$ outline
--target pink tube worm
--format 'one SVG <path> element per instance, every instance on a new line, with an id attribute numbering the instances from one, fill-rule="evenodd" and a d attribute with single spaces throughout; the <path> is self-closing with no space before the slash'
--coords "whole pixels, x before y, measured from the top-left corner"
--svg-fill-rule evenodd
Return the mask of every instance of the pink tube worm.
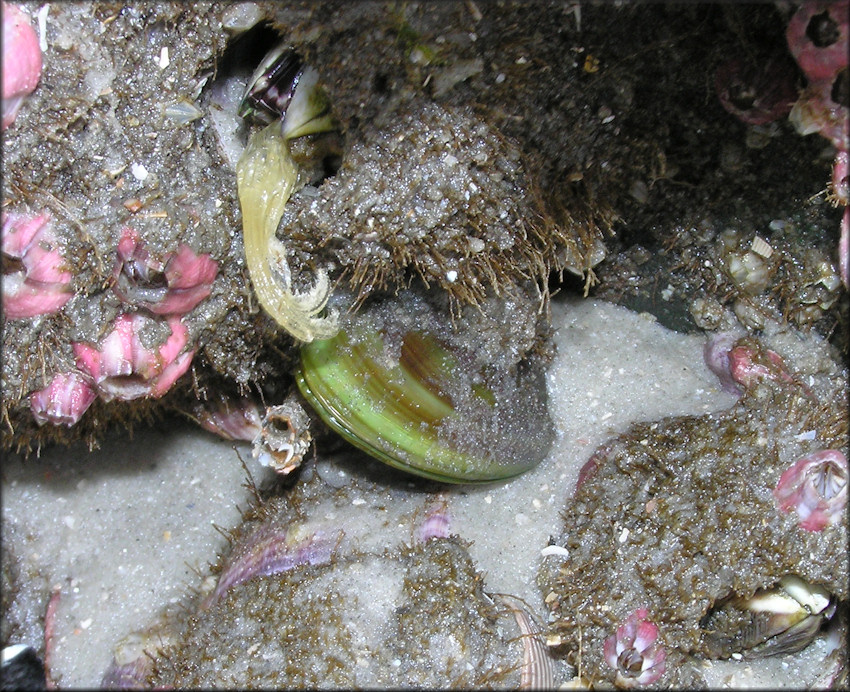
<path id="1" fill-rule="evenodd" d="M 114 280 L 113 289 L 122 301 L 148 310 L 159 315 L 186 314 L 210 295 L 212 283 L 218 271 L 218 263 L 207 254 L 196 255 L 187 244 L 181 244 L 175 254 L 170 255 L 162 261 L 153 258 L 136 231 L 130 228 L 124 228 L 118 246 L 118 255 L 113 274 Z"/>
<path id="2" fill-rule="evenodd" d="M 42 58 L 38 38 L 26 14 L 16 6 L 2 2 L 2 130 L 6 130 L 15 119 L 24 98 L 34 90 L 40 78 L 42 67 Z"/>
<path id="3" fill-rule="evenodd" d="M 188 343 L 188 331 L 178 317 L 170 317 L 167 322 L 172 334 L 157 348 L 151 351 L 142 344 L 140 337 L 142 329 L 154 320 L 139 314 L 122 314 L 116 318 L 112 330 L 101 342 L 99 348 L 84 342 L 72 342 L 78 368 L 91 378 L 100 397 L 107 402 L 115 399 L 127 401 L 143 397 L 160 398 L 189 369 L 195 349 L 185 350 Z"/>
<path id="4" fill-rule="evenodd" d="M 780 511 L 784 513 L 794 510 L 798 516 L 800 527 L 808 531 L 817 532 L 843 519 L 847 501 L 848 466 L 846 457 L 839 450 L 828 449 L 817 451 L 801 458 L 782 474 L 773 493 Z"/>
<path id="5" fill-rule="evenodd" d="M 68 269 L 49 226 L 49 216 L 44 213 L 32 217 L 15 214 L 2 214 L 3 283 L 2 292 L 3 312 L 8 319 L 22 319 L 57 312 L 70 300 L 73 294 L 70 286 L 73 276 Z"/>
<path id="6" fill-rule="evenodd" d="M 644 608 L 639 608 L 627 617 L 617 630 L 604 641 L 603 654 L 606 661 L 616 672 L 615 685 L 627 688 L 652 684 L 658 681 L 665 671 L 666 652 L 659 640 L 659 629 L 648 617 L 648 611 Z"/>
<path id="7" fill-rule="evenodd" d="M 33 415 L 37 423 L 41 425 L 48 423 L 70 427 L 76 424 L 96 398 L 96 393 L 87 381 L 78 373 L 73 371 L 65 373 L 56 373 L 48 386 L 30 395 L 30 404 Z"/>

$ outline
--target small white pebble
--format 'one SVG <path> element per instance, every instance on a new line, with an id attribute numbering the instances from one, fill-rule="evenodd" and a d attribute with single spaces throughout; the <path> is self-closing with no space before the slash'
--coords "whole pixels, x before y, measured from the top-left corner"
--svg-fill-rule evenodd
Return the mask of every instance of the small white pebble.
<path id="1" fill-rule="evenodd" d="M 136 163 L 131 164 L 131 172 L 134 177 L 141 182 L 145 180 L 148 176 L 148 171 L 142 164 Z"/>
<path id="2" fill-rule="evenodd" d="M 618 538 L 618 542 L 622 544 L 623 543 L 625 543 L 628 538 L 630 531 L 627 527 L 624 527 Z"/>
<path id="3" fill-rule="evenodd" d="M 794 436 L 794 439 L 798 441 L 807 441 L 814 440 L 816 436 L 816 432 L 813 428 L 812 430 L 808 430 L 798 434 Z"/>
<path id="4" fill-rule="evenodd" d="M 484 499 L 485 503 L 489 505 L 490 504 L 492 503 L 492 497 L 491 495 L 487 495 Z"/>
<path id="5" fill-rule="evenodd" d="M 446 273 L 446 279 L 451 283 L 455 282 L 457 279 L 458 275 L 457 271 L 453 270 L 451 270 Z"/>
<path id="6" fill-rule="evenodd" d="M 162 46 L 161 50 L 158 63 L 160 68 L 164 69 L 168 67 L 170 63 L 169 50 L 167 46 Z"/>
<path id="7" fill-rule="evenodd" d="M 93 618 L 88 618 L 80 622 L 80 628 L 84 630 L 91 626 L 93 622 Z"/>
<path id="8" fill-rule="evenodd" d="M 495 79 L 496 84 L 500 84 L 504 82 L 507 76 L 503 73 L 499 73 Z"/>
<path id="9" fill-rule="evenodd" d="M 366 500 L 362 498 L 354 498 L 356 499 L 352 500 L 352 505 L 358 506 L 366 504 Z"/>
<path id="10" fill-rule="evenodd" d="M 734 660 L 738 661 L 742 660 L 743 657 L 741 653 L 736 652 L 731 654 L 731 656 Z"/>
<path id="11" fill-rule="evenodd" d="M 73 529 L 75 525 L 75 518 L 70 515 L 66 515 L 62 520 L 63 524 L 69 528 Z"/>

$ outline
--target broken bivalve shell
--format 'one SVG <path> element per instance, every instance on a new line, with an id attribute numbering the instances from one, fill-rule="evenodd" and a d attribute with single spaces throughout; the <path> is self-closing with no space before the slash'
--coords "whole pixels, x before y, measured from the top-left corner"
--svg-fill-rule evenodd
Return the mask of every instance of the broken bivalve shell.
<path id="1" fill-rule="evenodd" d="M 331 339 L 314 341 L 301 347 L 301 364 L 296 377 L 301 392 L 329 427 L 368 454 L 396 468 L 439 481 L 458 483 L 490 482 L 509 478 L 535 467 L 547 454 L 555 436 L 547 411 L 545 377 L 541 366 L 525 360 L 506 372 L 501 368 L 477 363 L 472 346 L 464 348 L 457 339 L 447 336 L 448 324 L 440 326 L 426 318 L 413 320 L 404 326 L 394 323 L 392 314 L 374 309 L 358 313 L 355 319 Z"/>
<path id="2" fill-rule="evenodd" d="M 711 610 L 700 624 L 705 633 L 705 641 L 708 655 L 713 658 L 727 658 L 738 652 L 748 658 L 760 658 L 800 651 L 812 641 L 824 622 L 834 615 L 836 608 L 836 599 L 822 586 L 810 584 L 796 575 L 784 575 L 774 588 L 758 590 L 751 598 L 732 598 L 723 602 Z"/>

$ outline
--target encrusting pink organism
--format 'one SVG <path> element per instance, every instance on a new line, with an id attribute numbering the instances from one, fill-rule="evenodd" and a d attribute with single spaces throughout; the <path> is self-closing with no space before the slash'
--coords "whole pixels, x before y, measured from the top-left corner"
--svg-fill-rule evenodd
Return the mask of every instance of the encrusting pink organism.
<path id="1" fill-rule="evenodd" d="M 652 684 L 658 681 L 665 671 L 666 651 L 659 640 L 659 629 L 648 617 L 647 609 L 639 608 L 628 616 L 615 632 L 604 641 L 603 654 L 606 661 L 616 672 L 615 684 L 620 687 L 628 688 Z"/>
<path id="2" fill-rule="evenodd" d="M 218 271 L 218 263 L 207 254 L 197 255 L 187 244 L 181 244 L 175 254 L 170 255 L 161 262 L 153 258 L 136 231 L 130 228 L 124 228 L 118 246 L 118 255 L 113 274 L 114 280 L 113 289 L 122 301 L 148 310 L 157 315 L 187 314 L 210 294 L 212 283 Z"/>
<path id="3" fill-rule="evenodd" d="M 773 493 L 781 512 L 786 513 L 793 510 L 797 513 L 800 527 L 808 531 L 817 532 L 842 520 L 844 516 L 847 500 L 848 466 L 846 457 L 840 450 L 827 449 L 814 452 L 798 460 L 782 474 Z"/>
<path id="4" fill-rule="evenodd" d="M 30 404 L 33 415 L 38 424 L 50 423 L 57 425 L 73 426 L 78 421 L 93 402 L 98 395 L 81 374 L 73 371 L 65 373 L 56 373 L 48 386 L 30 395 Z"/>
<path id="5" fill-rule="evenodd" d="M 71 290 L 72 273 L 68 269 L 49 226 L 49 218 L 46 212 L 33 217 L 5 212 L 2 216 L 2 238 L 3 272 L 2 299 L 3 312 L 7 319 L 21 319 L 57 312 L 74 296 Z"/>
<path id="6" fill-rule="evenodd" d="M 6 130 L 15 119 L 24 98 L 35 89 L 40 78 L 42 67 L 42 58 L 38 38 L 26 14 L 16 6 L 3 2 L 2 7 L 2 130 Z"/>
<path id="7" fill-rule="evenodd" d="M 157 320 L 137 313 L 129 314 L 124 313 L 116 318 L 111 332 L 102 340 L 99 348 L 84 342 L 73 342 L 72 347 L 76 356 L 78 369 L 91 378 L 100 397 L 107 402 L 115 399 L 127 401 L 143 397 L 158 398 L 164 395 L 171 387 L 189 368 L 195 351 L 185 349 L 188 343 L 188 330 L 178 317 L 171 317 L 166 321 L 172 333 L 158 348 L 151 350 L 144 346 L 141 339 L 141 332 L 146 326 L 156 324 Z"/>

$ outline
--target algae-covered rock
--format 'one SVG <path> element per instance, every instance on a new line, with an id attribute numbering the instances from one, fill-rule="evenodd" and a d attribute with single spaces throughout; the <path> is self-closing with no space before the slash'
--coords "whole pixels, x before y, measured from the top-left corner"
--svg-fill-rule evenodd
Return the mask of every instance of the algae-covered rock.
<path id="1" fill-rule="evenodd" d="M 720 646 L 708 622 L 712 611 L 732 599 L 749 599 L 761 589 L 774 589 L 785 575 L 794 575 L 845 602 L 848 598 L 847 527 L 841 504 L 833 521 L 815 531 L 805 527 L 804 516 L 780 501 L 776 489 L 783 474 L 805 456 L 817 450 L 834 449 L 839 460 L 847 453 L 846 373 L 831 367 L 831 375 L 807 376 L 804 383 L 779 367 L 751 379 L 739 378 L 748 388 L 737 404 L 729 411 L 637 424 L 596 451 L 583 470 L 575 492 L 565 508 L 563 533 L 555 540 L 570 553 L 558 566 L 545 563 L 538 580 L 552 613 L 552 630 L 576 660 L 580 654 L 585 677 L 593 683 L 615 682 L 625 662 L 605 650 L 643 619 L 660 648 L 651 652 L 655 659 L 664 656 L 663 674 L 650 682 L 667 687 L 701 684 L 700 666 L 693 658 L 731 655 L 734 646 Z M 846 503 L 847 461 L 836 464 L 821 491 Z M 747 348 L 758 349 L 750 340 Z"/>
<path id="2" fill-rule="evenodd" d="M 115 663 L 103 679 L 108 687 L 127 683 L 173 687 L 285 688 L 302 687 L 515 687 L 525 678 L 551 684 L 554 669 L 546 656 L 534 619 L 517 600 L 486 592 L 485 576 L 478 572 L 463 539 L 451 533 L 449 517 L 432 484 L 403 482 L 381 471 L 381 483 L 368 480 L 373 468 L 366 464 L 366 476 L 350 472 L 365 460 L 354 458 L 340 465 L 325 460 L 304 468 L 301 482 L 259 502 L 232 533 L 231 548 L 220 558 L 216 576 L 205 579 L 200 593 L 158 619 L 148 630 L 130 635 L 116 647 Z M 548 678 L 535 678 L 529 661 L 538 661 Z"/>

